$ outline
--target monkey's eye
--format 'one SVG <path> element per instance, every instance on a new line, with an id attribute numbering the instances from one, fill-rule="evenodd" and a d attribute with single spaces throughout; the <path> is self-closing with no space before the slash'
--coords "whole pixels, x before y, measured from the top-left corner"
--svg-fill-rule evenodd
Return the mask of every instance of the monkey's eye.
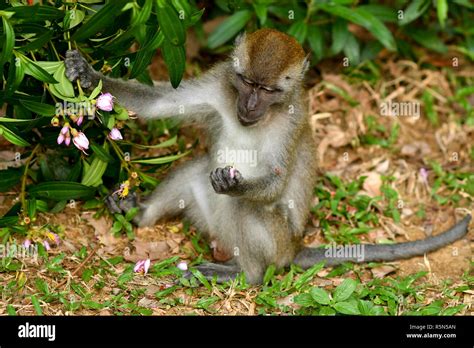
<path id="1" fill-rule="evenodd" d="M 266 86 L 261 86 L 261 88 L 265 91 L 269 93 L 281 92 L 282 90 L 278 88 L 274 88 Z"/>
<path id="2" fill-rule="evenodd" d="M 238 74 L 239 78 L 246 84 L 250 86 L 253 86 L 254 84 L 254 82 L 248 79 L 242 75 L 240 74 Z"/>

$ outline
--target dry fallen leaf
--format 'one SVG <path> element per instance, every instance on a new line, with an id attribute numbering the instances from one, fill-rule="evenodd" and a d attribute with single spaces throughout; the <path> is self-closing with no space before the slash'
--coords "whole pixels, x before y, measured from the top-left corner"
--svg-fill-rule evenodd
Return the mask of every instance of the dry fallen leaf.
<path id="1" fill-rule="evenodd" d="M 128 261 L 135 262 L 146 259 L 155 260 L 159 260 L 167 258 L 169 255 L 169 247 L 166 241 L 157 241 L 153 242 L 147 241 L 142 241 L 137 238 L 132 242 L 134 249 L 132 253 L 124 252 L 124 259 Z"/>
<path id="2" fill-rule="evenodd" d="M 392 265 L 384 265 L 370 269 L 374 277 L 377 278 L 383 278 L 387 275 L 397 270 L 397 267 L 396 267 Z"/>
<path id="3" fill-rule="evenodd" d="M 363 189 L 367 192 L 368 196 L 372 197 L 379 196 L 381 193 L 380 189 L 382 184 L 381 174 L 374 172 L 370 172 L 368 173 L 362 174 L 362 176 L 368 176 L 365 180 L 363 185 Z"/>

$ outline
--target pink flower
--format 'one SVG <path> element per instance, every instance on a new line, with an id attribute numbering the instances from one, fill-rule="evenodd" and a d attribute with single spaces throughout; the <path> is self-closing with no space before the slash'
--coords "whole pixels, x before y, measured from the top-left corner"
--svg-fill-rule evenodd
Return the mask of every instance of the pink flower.
<path id="1" fill-rule="evenodd" d="M 147 260 L 140 260 L 135 264 L 134 271 L 135 273 L 142 272 L 146 275 L 148 272 L 149 268 L 151 264 L 151 260 L 149 259 L 145 259 Z"/>
<path id="2" fill-rule="evenodd" d="M 75 146 L 86 154 L 88 154 L 84 151 L 87 150 L 89 147 L 89 141 L 85 134 L 83 132 L 79 132 L 75 131 L 74 133 L 73 131 L 73 142 Z"/>
<path id="3" fill-rule="evenodd" d="M 56 244 L 59 245 L 61 240 L 60 241 L 60 237 L 55 233 L 53 233 L 55 241 Z"/>
<path id="4" fill-rule="evenodd" d="M 421 168 L 419 172 L 419 174 L 421 178 L 424 183 L 428 183 L 428 173 L 426 169 L 425 168 Z"/>
<path id="5" fill-rule="evenodd" d="M 48 242 L 49 241 L 44 240 L 46 241 L 43 241 L 43 245 L 46 250 L 49 251 L 51 248 Z"/>
<path id="6" fill-rule="evenodd" d="M 31 245 L 31 241 L 28 239 L 27 239 L 22 243 L 24 244 L 22 244 L 24 248 L 29 248 Z"/>
<path id="7" fill-rule="evenodd" d="M 57 139 L 57 143 L 60 144 L 62 144 L 65 139 L 65 136 L 61 133 L 60 133 Z"/>
<path id="8" fill-rule="evenodd" d="M 113 127 L 111 131 L 110 130 L 109 137 L 113 140 L 122 140 L 123 138 L 120 132 L 117 128 Z"/>
<path id="9" fill-rule="evenodd" d="M 81 115 L 77 120 L 76 123 L 79 127 L 82 123 L 84 118 L 85 117 Z"/>
<path id="10" fill-rule="evenodd" d="M 98 108 L 104 111 L 112 111 L 114 103 L 113 102 L 113 97 L 110 93 L 106 93 L 99 96 L 99 97 L 96 104 Z"/>
<path id="11" fill-rule="evenodd" d="M 68 133 L 69 129 L 69 123 L 66 123 L 62 128 L 60 132 L 62 133 L 60 134 L 66 135 Z"/>
<path id="12" fill-rule="evenodd" d="M 70 145 L 71 139 L 70 135 L 68 134 L 65 139 L 65 145 L 68 146 Z"/>

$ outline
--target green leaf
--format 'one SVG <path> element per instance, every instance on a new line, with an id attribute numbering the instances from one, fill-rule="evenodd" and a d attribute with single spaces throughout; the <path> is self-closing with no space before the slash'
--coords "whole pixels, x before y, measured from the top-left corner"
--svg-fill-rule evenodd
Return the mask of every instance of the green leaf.
<path id="1" fill-rule="evenodd" d="M 413 28 L 411 27 L 404 30 L 410 36 L 417 42 L 427 48 L 439 53 L 446 53 L 448 50 L 447 46 L 443 42 L 437 35 L 437 34 L 434 30 Z"/>
<path id="2" fill-rule="evenodd" d="M 242 10 L 235 13 L 231 16 L 222 22 L 211 34 L 208 39 L 208 48 L 212 49 L 216 48 L 229 40 L 245 27 L 246 23 L 249 21 L 252 16 L 252 12 L 248 10 Z"/>
<path id="3" fill-rule="evenodd" d="M 346 55 L 349 60 L 349 65 L 352 66 L 358 65 L 360 61 L 360 48 L 359 43 L 355 37 L 352 33 L 349 33 L 343 50 L 345 55 Z"/>
<path id="4" fill-rule="evenodd" d="M 91 142 L 90 145 L 91 148 L 97 157 L 101 159 L 102 161 L 109 162 L 113 161 L 114 159 L 109 153 L 108 146 L 101 147 L 93 142 Z"/>
<path id="5" fill-rule="evenodd" d="M 259 20 L 261 26 L 262 24 L 262 27 L 265 23 L 267 19 L 268 6 L 264 5 L 266 4 L 255 2 L 252 3 L 256 14 Z"/>
<path id="6" fill-rule="evenodd" d="M 156 158 L 138 159 L 132 160 L 133 163 L 150 164 L 150 165 L 163 164 L 172 162 L 189 154 L 191 152 L 189 151 L 186 152 L 181 154 L 176 155 L 166 156 Z"/>
<path id="7" fill-rule="evenodd" d="M 296 38 L 296 39 L 301 45 L 305 42 L 308 30 L 308 26 L 304 20 L 294 22 L 288 30 L 287 33 L 292 36 Z"/>
<path id="8" fill-rule="evenodd" d="M 311 291 L 310 293 L 313 299 L 318 303 L 324 305 L 328 305 L 331 301 L 331 300 L 328 293 L 323 289 L 321 288 L 314 287 Z"/>
<path id="9" fill-rule="evenodd" d="M 15 145 L 20 146 L 29 146 L 30 144 L 28 142 L 5 126 L 1 125 L 0 126 L 0 136 L 3 136 L 6 140 Z"/>
<path id="10" fill-rule="evenodd" d="M 29 75 L 37 79 L 38 80 L 48 83 L 57 83 L 57 80 L 50 74 L 45 70 L 37 64 L 22 54 L 21 53 L 17 53 L 17 59 L 18 57 L 21 61 L 23 65 L 25 72 L 25 74 Z"/>
<path id="11" fill-rule="evenodd" d="M 165 141 L 155 145 L 146 145 L 138 144 L 130 142 L 120 142 L 123 143 L 128 144 L 140 149 L 148 149 L 165 148 L 176 144 L 177 142 L 177 136 L 175 136 Z"/>
<path id="12" fill-rule="evenodd" d="M 316 61 L 317 61 L 321 60 L 324 56 L 323 50 L 324 48 L 324 38 L 322 29 L 318 26 L 309 26 L 308 29 L 308 33 L 307 38 L 311 49 L 314 54 Z"/>
<path id="13" fill-rule="evenodd" d="M 179 46 L 184 44 L 186 39 L 186 35 L 183 23 L 176 12 L 173 7 L 169 6 L 165 0 L 157 0 L 157 18 L 164 35 L 169 42 L 175 46 Z"/>
<path id="14" fill-rule="evenodd" d="M 173 87 L 176 88 L 178 87 L 184 73 L 186 60 L 184 47 L 180 46 L 174 46 L 166 41 L 163 43 L 162 50 L 163 58 L 167 66 L 170 77 L 170 81 Z"/>
<path id="15" fill-rule="evenodd" d="M 38 300 L 35 295 L 31 295 L 30 298 L 33 306 L 35 310 L 37 315 L 43 315 L 43 313 L 40 305 Z"/>
<path id="16" fill-rule="evenodd" d="M 34 218 L 36 216 L 37 206 L 37 200 L 34 198 L 30 199 L 28 199 L 26 203 L 27 203 L 27 209 L 28 215 L 30 218 Z"/>
<path id="17" fill-rule="evenodd" d="M 309 283 L 308 282 L 314 277 L 314 275 L 322 269 L 324 265 L 324 261 L 316 264 L 311 267 L 307 270 L 295 281 L 294 286 L 297 290 L 298 290 Z"/>
<path id="18" fill-rule="evenodd" d="M 55 107 L 51 105 L 38 102 L 31 101 L 25 100 L 20 100 L 20 104 L 24 106 L 25 108 L 42 116 L 52 116 L 54 115 L 56 111 Z"/>
<path id="19" fill-rule="evenodd" d="M 209 282 L 204 276 L 201 272 L 196 269 L 190 269 L 192 274 L 210 291 L 212 291 L 212 287 Z"/>
<path id="20" fill-rule="evenodd" d="M 355 291 L 357 284 L 358 283 L 354 280 L 349 278 L 343 281 L 335 290 L 333 295 L 334 301 L 338 302 L 343 301 L 349 298 L 351 294 Z"/>
<path id="21" fill-rule="evenodd" d="M 36 64 L 52 75 L 59 69 L 62 64 L 63 66 L 63 61 L 36 61 Z"/>
<path id="22" fill-rule="evenodd" d="M 331 54 L 337 54 L 342 51 L 345 45 L 347 38 L 349 34 L 347 21 L 341 18 L 337 18 L 332 26 L 332 37 Z"/>
<path id="23" fill-rule="evenodd" d="M 53 181 L 55 182 L 43 182 L 35 185 L 28 188 L 28 193 L 35 197 L 42 197 L 47 198 L 58 201 L 73 199 L 88 199 L 92 198 L 96 190 L 95 188 L 84 185 L 79 183 L 73 182 L 64 182 L 66 181 L 59 182 Z"/>
<path id="24" fill-rule="evenodd" d="M 370 13 L 376 17 L 383 22 L 397 23 L 398 21 L 397 15 L 397 11 L 394 10 L 393 7 L 389 7 L 384 5 L 374 4 L 370 4 L 366 5 L 358 5 L 358 8 L 366 11 Z"/>
<path id="25" fill-rule="evenodd" d="M 3 46 L 2 52 L 0 56 L 0 69 L 2 68 L 5 62 L 9 61 L 12 55 L 13 50 L 15 42 L 15 35 L 14 30 L 8 19 L 4 17 L 2 17 L 3 26 L 4 40 L 2 37 L 2 41 L 4 41 Z"/>
<path id="26" fill-rule="evenodd" d="M 84 41 L 88 39 L 93 37 L 96 33 L 105 28 L 115 21 L 115 17 L 117 17 L 128 0 L 115 0 L 109 2 L 104 6 L 101 9 L 88 19 L 86 23 L 81 26 L 72 36 L 71 40 L 76 41 Z"/>
<path id="27" fill-rule="evenodd" d="M 263 284 L 264 286 L 268 285 L 273 276 L 274 276 L 276 268 L 275 269 L 275 264 L 274 266 L 273 264 L 269 266 L 266 271 L 263 280 Z"/>
<path id="28" fill-rule="evenodd" d="M 94 154 L 92 162 L 90 165 L 84 160 L 83 178 L 82 179 L 81 184 L 88 186 L 92 186 L 95 187 L 102 184 L 102 177 L 108 165 L 107 161 L 102 160 L 99 156 L 95 155 Z"/>
<path id="29" fill-rule="evenodd" d="M 137 207 L 133 207 L 127 212 L 125 216 L 125 220 L 130 221 L 139 213 L 139 208 Z"/>
<path id="30" fill-rule="evenodd" d="M 130 74 L 130 79 L 136 78 L 139 75 L 147 68 L 155 54 L 155 50 L 146 50 L 142 49 L 138 51 L 138 52 L 133 63 L 132 68 Z"/>
<path id="31" fill-rule="evenodd" d="M 102 89 L 103 83 L 102 84 L 102 79 L 100 79 L 97 86 L 94 89 L 91 93 L 88 98 L 90 100 L 94 99 L 98 96 Z"/>
<path id="32" fill-rule="evenodd" d="M 437 10 L 437 14 L 439 22 L 442 28 L 444 28 L 448 12 L 448 5 L 447 0 L 437 0 L 436 4 Z"/>
<path id="33" fill-rule="evenodd" d="M 315 302 L 311 294 L 307 293 L 302 293 L 304 294 L 299 294 L 294 297 L 294 302 L 299 305 L 303 307 L 311 307 L 315 305 Z"/>
<path id="34" fill-rule="evenodd" d="M 7 80 L 5 90 L 5 97 L 8 98 L 12 96 L 17 90 L 24 78 L 24 68 L 21 60 L 15 57 L 12 57 L 9 68 Z"/>
<path id="35" fill-rule="evenodd" d="M 57 97 L 61 99 L 72 101 L 71 98 L 74 98 L 75 94 L 74 93 L 74 89 L 72 84 L 67 78 L 65 74 L 65 66 L 63 62 L 57 69 L 54 74 L 54 78 L 58 81 L 53 84 L 49 85 L 51 93 Z"/>
<path id="36" fill-rule="evenodd" d="M 0 173 L 0 192 L 5 192 L 7 191 L 11 188 L 19 183 L 23 173 L 23 170 L 18 168 L 7 168 L 9 169 L 1 170 Z"/>
<path id="37" fill-rule="evenodd" d="M 413 21 L 419 17 L 429 8 L 431 0 L 413 0 L 406 9 L 406 10 L 402 12 L 403 16 L 403 18 L 399 21 L 399 25 L 403 26 Z"/>
<path id="38" fill-rule="evenodd" d="M 362 9 L 354 8 L 350 9 L 342 6 L 320 5 L 321 9 L 336 16 L 343 18 L 351 22 L 361 26 L 368 30 L 376 38 L 390 51 L 396 51 L 396 43 L 389 29 L 378 19 L 370 13 Z"/>
<path id="39" fill-rule="evenodd" d="M 438 116 L 436 111 L 434 108 L 434 99 L 430 92 L 426 90 L 423 93 L 422 98 L 424 105 L 426 115 L 431 124 L 435 126 L 438 124 Z"/>
<path id="40" fill-rule="evenodd" d="M 25 53 L 33 51 L 41 48 L 52 39 L 54 32 L 51 30 L 47 30 L 46 32 L 38 36 L 37 37 L 36 39 L 21 47 L 18 50 Z"/>
<path id="41" fill-rule="evenodd" d="M 16 311 L 12 305 L 10 304 L 8 304 L 6 308 L 7 314 L 10 316 L 15 316 L 17 315 Z"/>
<path id="42" fill-rule="evenodd" d="M 41 6 L 37 4 L 33 6 L 21 6 L 11 7 L 5 10 L 7 11 L 15 13 L 14 18 L 27 20 L 30 22 L 50 20 L 53 20 L 61 18 L 64 16 L 64 12 L 59 10 L 52 6 Z"/>
<path id="43" fill-rule="evenodd" d="M 135 13 L 132 22 L 132 26 L 136 26 L 140 25 L 145 24 L 148 19 L 150 16 L 153 3 L 152 0 L 145 0 L 145 2 L 142 8 L 137 11 L 136 16 Z"/>
<path id="44" fill-rule="evenodd" d="M 337 302 L 333 307 L 340 313 L 348 315 L 356 315 L 360 314 L 360 312 L 358 308 L 357 303 L 353 302 Z"/>

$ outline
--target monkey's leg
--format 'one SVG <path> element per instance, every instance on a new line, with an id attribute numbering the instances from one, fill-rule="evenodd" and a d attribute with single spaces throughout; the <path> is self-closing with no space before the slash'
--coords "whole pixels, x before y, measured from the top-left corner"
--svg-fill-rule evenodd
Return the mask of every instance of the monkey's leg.
<path id="1" fill-rule="evenodd" d="M 145 202 L 140 204 L 141 212 L 134 220 L 140 226 L 150 226 L 154 224 L 162 218 L 180 215 L 184 213 L 199 230 L 207 231 L 207 223 L 210 216 L 210 211 L 207 194 L 209 183 L 207 177 L 208 156 L 205 156 L 186 163 L 179 167 L 171 173 L 162 181 L 151 195 L 147 198 Z"/>
<path id="2" fill-rule="evenodd" d="M 221 204 L 213 230 L 220 241 L 225 245 L 227 249 L 233 252 L 234 257 L 231 261 L 235 264 L 223 264 L 207 263 L 197 266 L 200 271 L 207 279 L 212 280 L 216 275 L 217 281 L 233 279 L 242 271 L 244 272 L 247 282 L 251 284 L 260 284 L 268 265 L 273 264 L 278 268 L 288 265 L 294 259 L 295 251 L 284 215 L 281 209 L 246 204 L 240 200 L 228 199 L 226 204 Z M 229 210 L 233 217 L 229 220 Z"/>

